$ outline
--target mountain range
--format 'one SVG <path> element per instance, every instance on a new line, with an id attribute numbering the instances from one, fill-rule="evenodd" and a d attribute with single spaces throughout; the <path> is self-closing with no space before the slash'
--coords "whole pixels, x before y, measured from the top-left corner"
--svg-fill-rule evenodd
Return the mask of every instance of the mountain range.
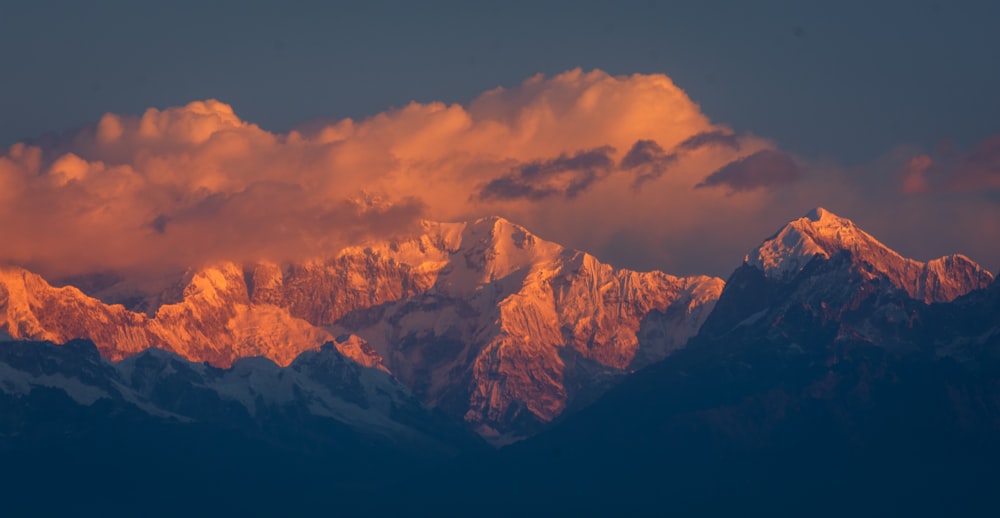
<path id="1" fill-rule="evenodd" d="M 392 475 L 368 475 L 431 510 L 445 491 L 453 514 L 500 494 L 517 495 L 535 511 L 628 514 L 669 495 L 665 509 L 794 513 L 832 490 L 874 515 L 909 509 L 946 511 L 961 494 L 969 512 L 981 510 L 989 486 L 1000 480 L 1000 347 L 1000 281 L 962 254 L 921 262 L 901 256 L 846 219 L 820 208 L 790 222 L 748 254 L 728 280 L 616 269 L 583 252 L 563 248 L 499 217 L 463 223 L 424 223 L 416 235 L 346 249 L 337 256 L 297 264 L 225 263 L 186 272 L 162 292 L 143 292 L 119 276 L 102 273 L 59 288 L 19 266 L 0 269 L 0 331 L 10 338 L 0 348 L 0 393 L 4 417 L 0 452 L 50 451 L 52 443 L 90 444 L 111 423 L 124 422 L 170 442 L 196 429 L 194 444 L 227 443 L 278 452 L 276 459 L 355 458 L 344 466 L 365 466 L 365 459 L 386 458 Z M 401 465 L 428 465 L 435 476 L 415 481 Z M 498 515 L 518 511 L 514 500 L 491 507 Z M 144 447 L 124 441 L 130 456 Z"/>
<path id="2" fill-rule="evenodd" d="M 442 410 L 498 444 L 526 437 L 574 405 L 593 398 L 622 375 L 662 359 L 696 333 L 724 286 L 721 279 L 701 276 L 681 278 L 658 272 L 643 273 L 612 268 L 589 255 L 548 242 L 499 217 L 458 224 L 425 223 L 419 235 L 345 250 L 336 257 L 299 264 L 221 264 L 188 272 L 178 285 L 161 293 L 138 294 L 112 275 L 88 283 L 93 297 L 72 286 L 54 287 L 38 276 L 17 267 L 0 270 L 0 328 L 13 338 L 64 342 L 78 337 L 92 340 L 104 357 L 116 362 L 154 347 L 172 352 L 190 361 L 226 368 L 240 359 L 261 356 L 287 367 L 301 354 L 328 343 L 363 366 L 383 369 L 405 384 L 425 405 Z"/>
<path id="3" fill-rule="evenodd" d="M 600 495 L 582 505 L 568 504 L 571 511 L 611 514 L 657 509 L 697 515 L 880 516 L 991 516 L 996 513 L 995 488 L 1000 478 L 1000 282 L 962 256 L 951 256 L 923 264 L 902 258 L 844 219 L 819 209 L 787 225 L 751 253 L 729 279 L 711 315 L 683 350 L 627 379 L 599 401 L 529 441 L 506 450 L 501 466 L 533 466 L 509 491 L 532 495 L 532 488 L 558 476 L 563 498 L 537 498 L 566 510 L 569 492 Z M 627 501 L 609 496 L 629 494 Z"/>

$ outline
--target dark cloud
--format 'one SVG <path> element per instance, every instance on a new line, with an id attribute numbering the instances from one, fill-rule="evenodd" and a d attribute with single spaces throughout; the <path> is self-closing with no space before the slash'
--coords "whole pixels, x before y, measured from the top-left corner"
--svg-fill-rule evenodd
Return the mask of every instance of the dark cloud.
<path id="1" fill-rule="evenodd" d="M 167 226 L 170 222 L 171 218 L 163 214 L 160 214 L 150 222 L 148 226 L 153 229 L 156 233 L 160 234 L 164 234 L 166 232 Z"/>
<path id="2" fill-rule="evenodd" d="M 623 158 L 618 166 L 622 169 L 635 172 L 635 178 L 632 185 L 634 189 L 638 190 L 645 183 L 660 177 L 664 174 L 667 169 L 680 158 L 676 152 L 666 153 L 659 144 L 652 140 L 638 140 Z"/>
<path id="3" fill-rule="evenodd" d="M 657 179 L 686 154 L 705 147 L 714 146 L 720 146 L 739 150 L 739 140 L 735 134 L 721 130 L 714 130 L 695 134 L 674 147 L 670 152 L 666 152 L 658 143 L 652 140 L 637 140 L 619 164 L 620 169 L 634 172 L 635 178 L 632 185 L 633 189 L 638 190 L 647 182 Z"/>
<path id="4" fill-rule="evenodd" d="M 572 198 L 591 187 L 594 183 L 608 176 L 614 169 L 614 162 L 610 156 L 615 151 L 610 145 L 579 152 L 571 156 L 563 154 L 554 159 L 535 161 L 520 165 L 508 173 L 487 183 L 480 191 L 478 196 L 482 200 L 508 200 L 517 199 L 540 200 L 556 196 Z"/>
<path id="5" fill-rule="evenodd" d="M 692 151 L 709 146 L 721 146 L 730 148 L 736 150 L 740 148 L 738 137 L 732 133 L 720 130 L 697 133 L 682 142 L 676 147 L 676 151 Z"/>
<path id="6" fill-rule="evenodd" d="M 662 159 L 666 154 L 661 146 L 653 140 L 638 140 L 623 158 L 620 164 L 621 169 L 632 169 Z"/>
<path id="7" fill-rule="evenodd" d="M 772 150 L 762 150 L 752 154 L 733 161 L 725 165 L 704 179 L 695 188 L 703 188 L 725 186 L 730 189 L 730 193 L 743 192 L 775 185 L 791 183 L 797 180 L 802 175 L 799 166 L 787 155 L 781 152 Z"/>

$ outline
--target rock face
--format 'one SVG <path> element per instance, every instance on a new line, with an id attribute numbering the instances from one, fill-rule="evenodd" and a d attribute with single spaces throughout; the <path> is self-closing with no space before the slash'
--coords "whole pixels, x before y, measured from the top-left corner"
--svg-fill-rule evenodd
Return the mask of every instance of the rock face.
<path id="1" fill-rule="evenodd" d="M 392 371 L 429 402 L 475 425 L 480 433 L 501 442 L 520 437 L 602 390 L 613 376 L 633 370 L 660 359 L 686 343 L 709 313 L 724 283 L 720 279 L 705 277 L 679 278 L 657 272 L 644 273 L 615 269 L 582 252 L 568 250 L 534 236 L 521 227 L 496 217 L 465 225 L 434 225 L 420 241 L 381 253 L 396 254 L 404 264 L 418 249 L 424 258 L 417 270 L 435 278 L 431 287 L 417 295 L 352 313 L 336 323 L 366 339 L 381 353 Z"/>
<path id="2" fill-rule="evenodd" d="M 792 346 L 817 340 L 829 340 L 833 343 L 864 343 L 882 348 L 912 348 L 915 340 L 902 338 L 917 328 L 928 304 L 950 302 L 963 295 L 989 287 L 994 280 L 991 274 L 963 256 L 955 255 L 923 263 L 902 257 L 847 220 L 817 208 L 805 217 L 791 222 L 749 254 L 743 264 L 731 276 L 713 314 L 701 330 L 702 338 L 787 343 Z"/>
<path id="3" fill-rule="evenodd" d="M 290 315 L 285 309 L 270 305 L 252 305 L 249 300 L 242 269 L 232 263 L 194 273 L 184 289 L 182 302 L 160 306 L 153 317 L 128 310 L 120 304 L 108 304 L 90 297 L 73 287 L 54 288 L 39 276 L 19 268 L 0 269 L 0 325 L 12 338 L 44 340 L 62 343 L 75 338 L 94 340 L 103 356 L 112 360 L 120 360 L 150 348 L 157 348 L 176 353 L 192 361 L 205 362 L 224 368 L 240 358 L 264 356 L 286 366 L 300 353 L 332 340 L 330 334 Z"/>
<path id="4" fill-rule="evenodd" d="M 285 367 L 301 354 L 328 342 L 360 364 L 393 373 L 424 402 L 465 421 L 498 444 L 524 437 L 575 405 L 581 405 L 607 388 L 615 377 L 664 358 L 697 332 L 724 286 L 721 279 L 706 277 L 679 278 L 659 272 L 643 273 L 612 268 L 589 255 L 542 240 L 521 227 L 500 218 L 487 218 L 469 223 L 425 223 L 421 233 L 409 238 L 346 249 L 334 258 L 289 265 L 225 263 L 190 273 L 179 288 L 180 296 L 160 292 L 127 301 L 132 309 L 88 296 L 73 286 L 54 288 L 37 275 L 18 268 L 0 269 L 0 331 L 14 338 L 64 342 L 78 337 L 93 340 L 104 357 L 118 361 L 153 347 L 173 352 L 188 360 L 226 368 L 241 358 L 264 356 Z"/>

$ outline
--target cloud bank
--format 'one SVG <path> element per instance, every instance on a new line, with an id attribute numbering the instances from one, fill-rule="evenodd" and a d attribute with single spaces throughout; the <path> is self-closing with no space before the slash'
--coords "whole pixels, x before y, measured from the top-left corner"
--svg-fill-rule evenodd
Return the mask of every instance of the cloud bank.
<path id="1" fill-rule="evenodd" d="M 663 75 L 612 76 L 603 72 L 574 70 L 553 77 L 535 76 L 514 87 L 489 90 L 466 105 L 416 102 L 360 120 L 317 121 L 287 133 L 272 133 L 240 118 L 228 104 L 212 99 L 135 115 L 107 114 L 94 124 L 41 143 L 12 145 L 0 158 L 0 261 L 28 266 L 53 279 L 110 270 L 153 276 L 222 260 L 294 261 L 331 255 L 346 246 L 409 232 L 420 219 L 453 221 L 498 214 L 524 225 L 545 238 L 588 251 L 623 267 L 727 275 L 747 250 L 786 221 L 819 204 L 860 220 L 881 221 L 881 205 L 918 213 L 939 201 L 916 201 L 894 184 L 888 189 L 871 178 L 898 177 L 898 170 L 860 173 L 790 157 L 767 140 L 711 122 L 682 90 Z M 956 176 L 991 185 L 992 177 L 978 164 L 991 161 L 992 143 L 965 160 Z M 906 232 L 890 223 L 882 226 L 905 240 Z M 911 180 L 909 191 L 925 190 L 917 180 Z"/>

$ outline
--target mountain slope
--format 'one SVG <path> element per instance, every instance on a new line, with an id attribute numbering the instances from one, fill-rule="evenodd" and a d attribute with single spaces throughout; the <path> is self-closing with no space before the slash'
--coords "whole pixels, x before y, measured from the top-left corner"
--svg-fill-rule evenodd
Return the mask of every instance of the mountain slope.
<path id="1" fill-rule="evenodd" d="M 623 513 L 621 494 L 630 494 L 627 504 L 636 510 L 659 504 L 679 513 L 736 513 L 756 515 L 937 515 L 948 513 L 985 516 L 995 514 L 992 492 L 1000 477 L 1000 283 L 958 261 L 939 273 L 957 299 L 927 304 L 919 287 L 900 265 L 920 265 L 886 251 L 842 217 L 830 225 L 841 233 L 819 234 L 814 224 L 828 215 L 794 221 L 748 255 L 748 259 L 730 278 L 711 315 L 685 349 L 630 377 L 587 408 L 533 438 L 507 449 L 497 468 L 531 474 L 498 490 L 537 497 L 552 509 Z M 573 507 L 569 494 L 595 494 L 584 506 Z M 774 269 L 794 261 L 795 268 Z"/>
<path id="2" fill-rule="evenodd" d="M 145 515 L 261 514 L 304 513 L 334 506 L 337 512 L 352 515 L 397 513 L 414 508 L 386 497 L 456 457 L 489 448 L 483 441 L 442 414 L 425 410 L 407 389 L 381 369 L 361 367 L 329 345 L 302 355 L 284 369 L 263 358 L 242 359 L 226 370 L 189 362 L 176 355 L 152 348 L 116 364 L 101 358 L 93 343 L 75 340 L 62 345 L 34 342 L 0 342 L 0 457 L 5 468 L 0 473 L 5 513 L 17 515 L 134 515 L 139 508 Z"/>
<path id="3" fill-rule="evenodd" d="M 8 468 L 4 487 L 32 496 L 26 511 L 46 508 L 53 466 L 64 479 L 84 480 L 61 490 L 63 495 L 116 490 L 119 504 L 133 495 L 202 494 L 216 509 L 275 513 L 332 505 L 349 514 L 498 515 L 529 514 L 645 514 L 835 516 L 993 516 L 1000 466 L 1000 282 L 964 260 L 920 263 L 899 257 L 848 221 L 819 212 L 791 223 L 749 254 L 716 298 L 709 296 L 719 283 L 615 270 L 582 254 L 552 246 L 501 220 L 427 227 L 419 239 L 361 247 L 332 260 L 302 265 L 250 265 L 239 269 L 250 305 L 269 305 L 338 338 L 334 344 L 300 355 L 285 368 L 260 358 L 236 360 L 229 370 L 188 362 L 176 355 L 150 349 L 113 365 L 76 341 L 62 348 L 37 344 L 0 344 L 0 451 Z M 481 449 L 414 403 L 417 398 L 459 417 L 471 412 L 495 443 L 529 434 L 562 386 L 567 407 L 541 433 L 498 451 Z M 407 454 L 414 444 L 431 452 L 437 444 L 460 445 L 463 454 L 445 465 Z M 601 396 L 605 377 L 639 368 Z M 695 336 L 678 348 L 690 325 L 714 306 Z M 779 247 L 774 239 L 794 234 L 804 246 Z M 474 404 L 480 387 L 495 387 L 481 408 Z M 131 460 L 119 465 L 104 458 L 108 448 Z M 252 501 L 227 501 L 225 497 L 258 492 Z M 21 304 L 7 304 L 5 315 L 24 315 Z M 38 312 L 39 291 L 28 299 L 28 310 Z M 66 456 L 84 455 L 66 472 Z M 509 409 L 494 422 L 488 410 Z M 769 267 L 797 260 L 784 272 Z M 524 402 L 536 397 L 545 404 L 531 408 Z M 171 465 L 151 483 L 148 474 Z M 551 369 L 562 377 L 538 380 Z"/>
<path id="4" fill-rule="evenodd" d="M 975 289 L 983 288 L 993 280 L 992 274 L 961 254 L 950 255 L 924 263 L 903 257 L 856 226 L 852 221 L 838 216 L 822 208 L 816 208 L 803 217 L 789 223 L 746 257 L 744 263 L 761 271 L 770 279 L 788 280 L 796 276 L 815 258 L 829 259 L 836 254 L 844 253 L 850 255 L 855 265 L 868 277 L 881 276 L 913 298 L 927 302 L 946 302 Z"/>
<path id="5" fill-rule="evenodd" d="M 86 295 L 72 286 L 54 288 L 39 276 L 20 268 L 8 267 L 0 269 L 0 328 L 13 338 L 43 340 L 60 343 L 77 338 L 85 338 L 94 341 L 103 355 L 111 360 L 119 360 L 153 347 L 175 352 L 193 361 L 206 361 L 218 366 L 228 366 L 239 357 L 266 356 L 285 366 L 302 351 L 315 348 L 333 338 L 330 334 L 290 315 L 287 310 L 269 305 L 250 305 L 241 269 L 232 263 L 194 273 L 186 285 L 181 302 L 160 306 L 153 317 L 128 310 L 120 304 L 107 304 Z"/>
<path id="6" fill-rule="evenodd" d="M 480 433 L 502 442 L 535 431 L 578 401 L 584 401 L 607 386 L 615 376 L 663 358 L 693 335 L 709 312 L 723 282 L 709 277 L 679 278 L 656 272 L 645 273 L 617 270 L 584 253 L 565 249 L 535 237 L 521 227 L 495 217 L 467 225 L 442 228 L 452 240 L 441 239 L 449 253 L 449 261 L 438 271 L 434 286 L 420 295 L 352 314 L 338 323 L 368 340 L 383 356 L 393 372 L 433 404 L 477 426 Z"/>
<path id="7" fill-rule="evenodd" d="M 817 208 L 807 216 L 791 222 L 749 254 L 742 265 L 732 275 L 713 313 L 702 330 L 703 335 L 717 339 L 794 341 L 814 339 L 817 332 L 828 333 L 831 340 L 859 340 L 880 347 L 912 347 L 909 340 L 900 338 L 911 334 L 928 302 L 946 302 L 968 293 L 989 287 L 994 278 L 989 272 L 959 254 L 924 263 L 901 257 L 848 220 Z"/>
<path id="8" fill-rule="evenodd" d="M 425 409 L 407 389 L 381 369 L 363 367 L 339 353 L 332 343 L 299 356 L 290 366 L 283 368 L 264 358 L 241 359 L 227 370 L 190 362 L 174 354 L 152 348 L 115 364 L 101 358 L 90 341 L 74 340 L 61 347 L 45 342 L 5 342 L 0 345 L 0 397 L 4 418 L 0 432 L 0 450 L 60 441 L 102 421 L 112 422 L 123 414 L 152 426 L 204 425 L 266 442 L 278 447 L 346 451 L 358 443 L 379 444 L 381 448 L 423 455 L 447 455 L 474 444 L 446 419 Z M 76 419 L 82 414 L 94 414 L 88 419 Z"/>
<path id="9" fill-rule="evenodd" d="M 120 298 L 136 310 L 90 297 L 70 286 L 55 288 L 36 275 L 19 268 L 0 269 L 0 329 L 12 337 L 62 342 L 79 337 L 94 340 L 103 356 L 117 361 L 153 347 L 173 352 L 189 360 L 225 367 L 244 357 L 263 356 L 287 366 L 301 353 L 333 340 L 339 351 L 364 365 L 383 365 L 423 400 L 466 422 L 499 443 L 529 435 L 568 409 L 579 406 L 606 389 L 617 376 L 664 358 L 694 335 L 722 290 L 722 280 L 708 277 L 678 278 L 658 272 L 641 273 L 613 268 L 584 253 L 563 248 L 501 218 L 486 218 L 468 223 L 425 223 L 418 235 L 346 249 L 336 257 L 286 265 L 224 263 L 189 274 L 178 297 L 156 292 L 137 302 L 133 293 Z M 128 293 L 127 289 L 106 286 L 94 292 Z M 361 339 L 332 340 L 346 333 Z"/>

